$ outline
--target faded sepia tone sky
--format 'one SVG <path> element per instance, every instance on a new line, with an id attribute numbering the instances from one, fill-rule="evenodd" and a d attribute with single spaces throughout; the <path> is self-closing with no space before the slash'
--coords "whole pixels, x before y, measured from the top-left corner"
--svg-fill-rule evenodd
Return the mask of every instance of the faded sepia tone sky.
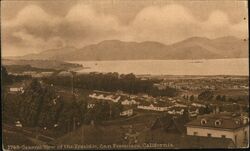
<path id="1" fill-rule="evenodd" d="M 167 44 L 179 41 L 192 36 L 199 36 L 213 38 L 224 36 L 235 36 L 241 38 L 247 38 L 248 30 L 247 1 L 239 0 L 195 0 L 191 1 L 183 0 L 94 0 L 32 0 L 19 1 L 9 0 L 1 1 L 1 26 L 2 56 L 17 55 L 21 55 L 29 53 L 34 53 L 49 49 L 67 46 L 73 46 L 77 48 L 104 40 L 115 39 L 126 41 L 157 41 Z"/>

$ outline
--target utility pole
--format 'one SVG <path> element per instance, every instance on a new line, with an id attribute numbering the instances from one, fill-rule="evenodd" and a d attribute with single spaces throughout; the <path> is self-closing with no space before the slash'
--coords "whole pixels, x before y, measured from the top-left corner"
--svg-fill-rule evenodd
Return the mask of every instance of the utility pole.
<path id="1" fill-rule="evenodd" d="M 72 96 L 75 102 L 74 88 L 74 72 L 72 71 L 69 72 L 72 74 L 71 85 Z M 73 129 L 72 129 L 74 132 L 75 128 L 75 117 L 73 117 Z"/>
<path id="2" fill-rule="evenodd" d="M 111 113 L 112 115 L 111 107 L 111 103 L 109 103 L 110 108 L 109 106 L 110 110 L 110 120 L 111 118 Z"/>
<path id="3" fill-rule="evenodd" d="M 75 117 L 73 117 L 73 132 L 75 129 Z"/>
<path id="4" fill-rule="evenodd" d="M 72 88 L 71 89 L 73 95 L 74 93 L 74 77 L 76 73 L 74 71 L 70 71 L 71 75 L 72 73 L 72 78 L 71 82 Z"/>
<path id="5" fill-rule="evenodd" d="M 68 132 L 70 132 L 70 121 L 68 121 Z"/>
<path id="6" fill-rule="evenodd" d="M 36 139 L 38 139 L 38 126 L 36 126 Z"/>
<path id="7" fill-rule="evenodd" d="M 81 143 L 84 144 L 84 126 L 82 126 L 81 129 Z"/>
<path id="8" fill-rule="evenodd" d="M 74 95 L 74 75 L 73 71 L 71 71 L 72 77 L 72 95 Z"/>

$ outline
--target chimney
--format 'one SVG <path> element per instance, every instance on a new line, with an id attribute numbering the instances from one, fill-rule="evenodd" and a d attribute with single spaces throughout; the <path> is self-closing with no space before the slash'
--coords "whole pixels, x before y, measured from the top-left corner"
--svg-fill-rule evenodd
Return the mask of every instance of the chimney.
<path id="1" fill-rule="evenodd" d="M 212 113 L 215 114 L 216 112 L 216 110 L 214 106 L 213 109 Z"/>
<path id="2" fill-rule="evenodd" d="M 219 106 L 216 105 L 213 109 L 213 114 L 217 114 L 220 113 Z"/>
<path id="3" fill-rule="evenodd" d="M 93 126 L 95 125 L 94 120 L 91 120 L 90 125 Z"/>
<path id="4" fill-rule="evenodd" d="M 219 106 L 216 106 L 216 112 L 217 114 L 220 113 L 220 109 Z"/>

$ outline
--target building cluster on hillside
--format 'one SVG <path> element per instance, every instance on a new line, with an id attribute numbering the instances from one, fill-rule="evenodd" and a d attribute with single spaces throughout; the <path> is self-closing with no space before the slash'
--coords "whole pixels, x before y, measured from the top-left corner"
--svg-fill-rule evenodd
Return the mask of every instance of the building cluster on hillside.
<path id="1" fill-rule="evenodd" d="M 121 102 L 122 105 L 138 105 L 140 103 L 134 100 L 135 99 L 129 100 L 127 99 Z"/>
<path id="2" fill-rule="evenodd" d="M 104 96 L 103 94 L 99 94 L 99 95 L 95 93 L 91 94 L 90 93 L 89 97 L 95 99 L 100 100 L 104 100 L 111 101 L 115 103 L 117 103 L 120 99 L 122 97 L 119 96 L 117 97 L 113 95 Z"/>
<path id="3" fill-rule="evenodd" d="M 190 117 L 195 117 L 200 114 L 199 110 L 202 108 L 206 108 L 206 106 L 202 104 L 196 103 L 184 102 L 177 98 L 155 98 L 151 96 L 145 95 L 137 95 L 139 96 L 133 95 L 129 95 L 122 93 L 114 93 L 98 91 L 93 92 L 95 93 L 89 94 L 89 98 L 96 101 L 108 101 L 112 103 L 121 103 L 121 105 L 125 108 L 126 108 L 127 115 L 132 115 L 133 110 L 132 112 L 131 110 L 138 109 L 136 110 L 147 111 L 166 112 L 166 113 L 174 115 L 183 115 L 185 109 L 186 110 L 188 111 Z M 96 104 L 92 101 L 91 100 L 88 104 L 88 109 L 93 108 Z"/>
<path id="4" fill-rule="evenodd" d="M 124 108 L 122 112 L 121 111 L 120 116 L 127 116 L 128 117 L 133 115 L 134 113 L 134 112 L 133 108 L 131 108 L 127 107 L 129 108 Z"/>
<path id="5" fill-rule="evenodd" d="M 45 73 L 45 71 L 43 72 L 29 71 L 24 71 L 26 72 L 18 73 L 11 73 L 11 72 L 8 74 L 18 76 L 20 75 L 24 76 L 27 75 L 25 76 L 30 76 L 34 78 L 47 77 L 53 74 L 53 72 L 46 71 Z"/>
<path id="6" fill-rule="evenodd" d="M 211 90 L 222 89 L 249 89 L 248 83 L 248 79 L 213 79 L 210 78 L 206 79 L 181 79 L 176 80 L 176 79 L 171 80 L 167 80 L 163 81 L 160 83 L 155 83 L 154 86 L 161 90 L 164 89 L 165 89 L 168 87 L 179 89 L 188 90 L 202 90 L 207 89 Z"/>
<path id="7" fill-rule="evenodd" d="M 24 93 L 24 88 L 22 87 L 10 87 L 9 90 L 10 93 Z"/>

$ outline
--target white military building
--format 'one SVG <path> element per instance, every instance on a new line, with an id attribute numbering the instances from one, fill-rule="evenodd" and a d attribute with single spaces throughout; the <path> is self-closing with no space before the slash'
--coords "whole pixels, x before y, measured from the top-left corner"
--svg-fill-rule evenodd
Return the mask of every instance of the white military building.
<path id="1" fill-rule="evenodd" d="M 187 131 L 187 135 L 200 136 L 206 137 L 227 138 L 231 138 L 237 147 L 244 147 L 248 146 L 249 134 L 249 120 L 248 116 L 243 116 L 242 114 L 224 113 L 217 113 L 213 114 L 209 114 L 200 116 L 196 119 L 186 124 Z"/>

